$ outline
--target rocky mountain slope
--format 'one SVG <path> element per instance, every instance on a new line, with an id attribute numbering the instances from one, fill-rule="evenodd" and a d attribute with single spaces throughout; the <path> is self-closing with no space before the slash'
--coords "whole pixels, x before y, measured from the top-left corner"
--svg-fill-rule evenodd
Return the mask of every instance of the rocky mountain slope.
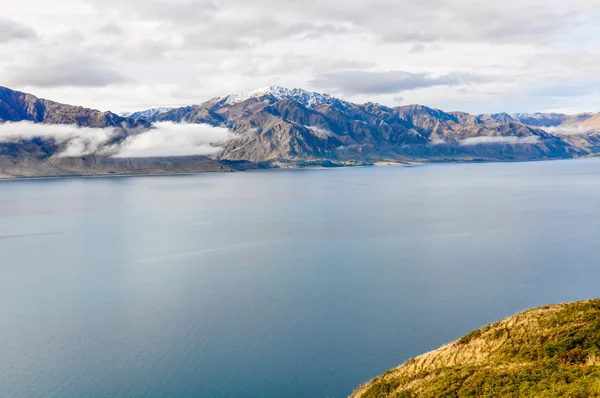
<path id="1" fill-rule="evenodd" d="M 153 108 L 142 111 L 133 112 L 125 113 L 120 116 L 124 117 L 129 118 L 146 121 L 150 120 L 154 117 L 160 114 L 165 113 L 169 111 L 174 108 L 162 107 L 156 107 L 158 108 Z"/>
<path id="2" fill-rule="evenodd" d="M 505 161 L 565 158 L 586 154 L 587 149 L 569 144 L 560 137 L 535 126 L 527 125 L 507 114 L 505 120 L 496 115 L 472 115 L 461 112 L 447 112 L 418 105 L 391 108 L 376 103 L 355 104 L 323 94 L 274 86 L 264 89 L 214 98 L 199 105 L 178 108 L 153 116 L 149 121 L 168 121 L 192 123 L 206 123 L 216 126 L 225 126 L 236 132 L 237 138 L 227 143 L 219 159 L 242 160 L 279 166 L 294 165 L 325 160 L 341 164 L 383 161 L 459 161 L 486 160 Z"/>
<path id="3" fill-rule="evenodd" d="M 567 397 L 575 398 L 600 397 L 600 299 L 589 301 L 548 306 L 527 311 L 470 333 L 460 339 L 441 348 L 413 359 L 358 388 L 350 398 L 423 397 Z"/>
<path id="4" fill-rule="evenodd" d="M 58 124 L 71 124 L 83 127 L 92 127 L 97 128 L 126 126 L 130 128 L 139 127 L 149 127 L 146 122 L 135 119 L 122 117 L 111 112 L 103 112 L 78 106 L 67 105 L 48 100 L 38 98 L 33 95 L 12 90 L 4 87 L 0 87 L 0 122 L 10 122 L 29 121 L 37 123 Z"/>

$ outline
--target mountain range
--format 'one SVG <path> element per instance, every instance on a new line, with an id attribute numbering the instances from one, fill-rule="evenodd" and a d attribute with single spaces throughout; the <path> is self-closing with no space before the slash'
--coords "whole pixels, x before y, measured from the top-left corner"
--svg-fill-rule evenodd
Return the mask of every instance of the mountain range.
<path id="1" fill-rule="evenodd" d="M 224 171 L 260 167 L 298 167 L 316 165 L 363 165 L 381 162 L 508 161 L 559 159 L 594 155 L 600 152 L 600 114 L 588 113 L 573 115 L 553 113 L 484 114 L 474 115 L 463 112 L 448 112 L 420 105 L 390 107 L 375 103 L 356 104 L 328 95 L 301 90 L 273 86 L 263 89 L 213 98 L 200 104 L 176 108 L 158 108 L 120 115 L 40 99 L 32 95 L 0 87 L 0 176 L 7 177 L 113 174 L 186 173 L 206 171 Z M 109 151 L 132 137 L 154 131 L 163 123 L 202 124 L 229 130 L 232 134 L 226 141 L 213 144 L 214 149 L 205 155 L 122 158 Z M 70 135 L 29 135 L 26 130 L 37 124 L 78 127 L 77 133 L 83 136 L 86 149 L 75 155 Z M 85 139 L 89 128 L 110 130 L 110 138 L 92 146 Z M 22 123 L 23 135 L 3 137 L 1 126 L 17 122 Z"/>

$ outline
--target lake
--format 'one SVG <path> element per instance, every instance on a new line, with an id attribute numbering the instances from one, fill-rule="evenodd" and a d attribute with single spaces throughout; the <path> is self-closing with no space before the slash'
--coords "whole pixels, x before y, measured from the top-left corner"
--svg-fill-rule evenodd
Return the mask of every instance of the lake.
<path id="1" fill-rule="evenodd" d="M 61 179 L 9 181 L 0 182 L 0 397 L 324 397 L 345 397 L 359 384 L 416 355 L 435 348 L 481 326 L 533 306 L 596 297 L 600 295 L 600 159 L 494 164 L 444 164 L 419 167 L 353 168 L 318 170 L 279 170 L 189 176 Z"/>

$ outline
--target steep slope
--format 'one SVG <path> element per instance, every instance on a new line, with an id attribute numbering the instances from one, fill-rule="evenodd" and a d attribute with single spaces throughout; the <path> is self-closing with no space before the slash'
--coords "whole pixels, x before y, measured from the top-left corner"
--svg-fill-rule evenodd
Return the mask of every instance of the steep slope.
<path id="1" fill-rule="evenodd" d="M 199 105 L 175 109 L 152 117 L 152 121 L 169 121 L 193 123 L 204 123 L 231 128 L 238 136 L 230 141 L 220 155 L 221 159 L 285 166 L 325 161 L 343 164 L 354 163 L 369 163 L 382 160 L 405 161 L 533 160 L 571 157 L 583 154 L 583 150 L 571 147 L 559 137 L 549 134 L 538 128 L 526 126 L 508 115 L 504 120 L 458 112 L 449 113 L 419 105 L 392 108 L 373 103 L 358 105 L 323 94 L 274 86 L 263 89 L 216 98 Z M 477 141 L 472 138 L 490 137 Z"/>
<path id="2" fill-rule="evenodd" d="M 123 117 L 130 118 L 138 120 L 149 121 L 155 116 L 160 114 L 165 113 L 173 109 L 174 108 L 162 107 L 156 107 L 158 108 L 153 108 L 142 111 L 124 113 L 120 115 Z"/>
<path id="3" fill-rule="evenodd" d="M 357 398 L 416 397 L 591 397 L 600 397 L 600 299 L 590 301 L 546 306 L 524 312 L 470 333 L 460 339 L 441 348 L 413 359 L 358 388 L 351 397 Z"/>
<path id="4" fill-rule="evenodd" d="M 48 100 L 38 98 L 33 95 L 17 91 L 11 90 L 5 87 L 0 87 L 0 122 L 8 122 L 29 121 L 37 123 L 56 124 L 71 124 L 83 127 L 92 127 L 97 128 L 126 126 L 130 128 L 141 127 L 148 127 L 147 123 L 143 121 L 135 119 L 122 117 L 111 112 L 103 112 L 78 106 L 74 106 L 63 104 Z"/>

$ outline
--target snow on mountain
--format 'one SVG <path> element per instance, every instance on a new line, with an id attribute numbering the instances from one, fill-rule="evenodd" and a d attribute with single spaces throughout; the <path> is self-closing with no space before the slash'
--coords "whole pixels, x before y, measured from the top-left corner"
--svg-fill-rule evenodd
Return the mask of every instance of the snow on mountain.
<path id="1" fill-rule="evenodd" d="M 567 115 L 556 113 L 543 113 L 537 112 L 535 113 L 516 113 L 512 115 L 513 118 L 522 123 L 529 125 L 538 126 L 538 127 L 555 126 L 562 124 L 565 120 L 569 119 Z"/>
<path id="2" fill-rule="evenodd" d="M 120 115 L 124 117 L 129 117 L 134 119 L 138 119 L 147 120 L 155 116 L 160 114 L 165 113 L 173 109 L 174 108 L 160 107 L 156 107 L 158 108 L 153 108 L 142 111 L 124 113 Z"/>
<path id="3" fill-rule="evenodd" d="M 223 105 L 230 105 L 246 101 L 251 98 L 262 99 L 268 100 L 270 96 L 276 100 L 281 100 L 285 99 L 297 102 L 308 108 L 324 104 L 336 104 L 345 107 L 351 106 L 351 103 L 331 96 L 327 94 L 312 92 L 302 89 L 297 88 L 291 89 L 279 86 L 271 86 L 251 91 L 233 94 L 221 98 Z"/>

